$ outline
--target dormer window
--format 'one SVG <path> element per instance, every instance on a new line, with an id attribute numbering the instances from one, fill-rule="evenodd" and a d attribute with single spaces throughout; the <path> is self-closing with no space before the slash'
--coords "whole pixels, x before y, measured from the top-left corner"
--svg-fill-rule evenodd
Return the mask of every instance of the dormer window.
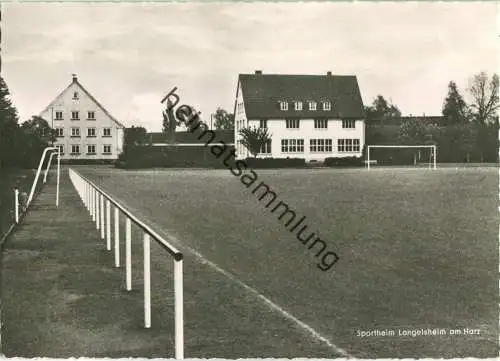
<path id="1" fill-rule="evenodd" d="M 313 101 L 309 102 L 309 110 L 312 111 L 316 111 L 317 109 L 317 103 Z"/>
<path id="2" fill-rule="evenodd" d="M 73 97 L 73 99 L 78 99 L 78 92 L 74 92 Z"/>
<path id="3" fill-rule="evenodd" d="M 325 102 L 323 102 L 323 110 L 326 111 L 330 111 L 331 109 L 331 102 L 327 101 Z"/>
<path id="4" fill-rule="evenodd" d="M 288 102 L 282 101 L 280 103 L 280 110 L 285 111 L 289 110 L 288 109 Z"/>
<path id="5" fill-rule="evenodd" d="M 293 104 L 295 105 L 295 110 L 297 111 L 301 111 L 303 107 L 303 106 L 302 102 L 297 101 Z"/>

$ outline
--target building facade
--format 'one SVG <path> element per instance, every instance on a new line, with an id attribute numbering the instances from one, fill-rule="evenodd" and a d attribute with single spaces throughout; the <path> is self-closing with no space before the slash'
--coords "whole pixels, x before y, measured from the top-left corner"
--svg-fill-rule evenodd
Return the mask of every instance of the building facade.
<path id="1" fill-rule="evenodd" d="M 259 157 L 288 158 L 303 158 L 307 161 L 321 161 L 329 157 L 361 157 L 365 139 L 364 108 L 356 76 L 344 76 L 332 75 L 330 71 L 325 75 L 289 75 L 263 74 L 259 70 L 253 74 L 239 74 L 234 111 L 235 117 L 235 143 L 237 158 L 245 158 L 251 155 L 241 142 L 240 129 L 248 127 L 261 127 L 268 128 L 271 140 L 262 148 Z"/>
<path id="2" fill-rule="evenodd" d="M 41 117 L 48 121 L 49 125 L 56 131 L 57 141 L 53 144 L 61 150 L 61 160 L 115 160 L 122 151 L 124 139 L 124 125 L 114 118 L 78 81 L 77 76 L 73 74 L 72 82 L 40 113 Z"/>

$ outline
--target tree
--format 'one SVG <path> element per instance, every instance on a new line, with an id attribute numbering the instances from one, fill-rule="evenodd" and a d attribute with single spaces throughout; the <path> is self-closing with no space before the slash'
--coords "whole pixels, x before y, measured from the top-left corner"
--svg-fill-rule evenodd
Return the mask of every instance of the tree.
<path id="1" fill-rule="evenodd" d="M 54 143 L 56 139 L 56 135 L 55 130 L 51 128 L 47 120 L 41 117 L 37 116 L 32 116 L 30 119 L 22 123 L 21 129 L 25 134 L 30 135 L 40 143 L 41 145 L 48 146 Z"/>
<path id="2" fill-rule="evenodd" d="M 433 132 L 430 125 L 420 119 L 411 117 L 412 118 L 407 119 L 401 123 L 399 131 L 398 139 L 401 144 L 408 145 L 430 145 L 435 143 L 432 139 Z M 417 161 L 417 154 L 420 159 L 420 150 L 413 152 L 413 161 L 415 165 Z"/>
<path id="3" fill-rule="evenodd" d="M 240 130 L 239 133 L 242 137 L 241 144 L 243 144 L 256 159 L 261 150 L 264 146 L 271 138 L 267 128 L 248 127 Z"/>
<path id="4" fill-rule="evenodd" d="M 124 140 L 124 145 L 125 147 L 130 146 L 139 146 L 148 143 L 147 132 L 147 130 L 143 127 L 139 127 L 133 126 L 125 129 Z"/>
<path id="5" fill-rule="evenodd" d="M 7 158 L 12 152 L 16 144 L 18 144 L 17 140 L 18 132 L 18 116 L 17 109 L 12 104 L 10 97 L 10 93 L 7 85 L 3 78 L 0 75 L 0 169 L 1 169 Z"/>
<path id="6" fill-rule="evenodd" d="M 389 102 L 381 95 L 377 95 L 373 101 L 371 106 L 365 107 L 366 119 L 367 124 L 373 124 L 378 123 L 382 124 L 387 123 L 391 123 L 391 120 L 401 117 L 401 112 L 398 107 L 393 104 Z"/>
<path id="7" fill-rule="evenodd" d="M 470 107 L 472 111 L 473 119 L 479 124 L 483 125 L 494 121 L 499 105 L 499 75 L 494 73 L 490 80 L 486 72 L 481 72 L 480 74 L 474 75 L 470 81 L 468 90 L 472 98 L 472 101 Z"/>
<path id="8" fill-rule="evenodd" d="M 462 124 L 468 121 L 469 110 L 467 105 L 462 96 L 458 91 L 456 83 L 451 80 L 448 85 L 448 94 L 443 103 L 442 112 L 443 117 L 444 116 L 445 120 L 442 125 L 446 126 Z"/>
<path id="9" fill-rule="evenodd" d="M 176 128 L 179 124 L 174 114 L 173 108 L 173 104 L 170 98 L 167 101 L 167 109 L 162 112 L 163 118 L 163 127 L 162 129 L 163 133 L 167 134 L 169 143 L 175 143 L 175 136 Z"/>
<path id="10" fill-rule="evenodd" d="M 230 113 L 229 113 L 225 110 L 219 107 L 214 115 L 215 123 L 215 129 L 220 130 L 233 130 L 234 128 L 234 114 Z"/>

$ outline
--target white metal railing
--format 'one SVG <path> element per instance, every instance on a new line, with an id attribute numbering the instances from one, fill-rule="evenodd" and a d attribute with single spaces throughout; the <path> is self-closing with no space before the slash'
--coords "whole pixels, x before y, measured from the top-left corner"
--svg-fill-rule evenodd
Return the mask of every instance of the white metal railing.
<path id="1" fill-rule="evenodd" d="M 370 169 L 370 165 L 372 162 L 370 158 L 370 150 L 374 148 L 430 148 L 431 150 L 431 155 L 433 159 L 432 162 L 429 162 L 429 169 L 433 168 L 434 170 L 437 169 L 436 161 L 437 155 L 437 149 L 436 145 L 368 145 L 367 148 L 367 161 L 365 162 L 367 166 L 368 171 Z"/>
<path id="2" fill-rule="evenodd" d="M 131 292 L 132 288 L 131 253 L 131 225 L 133 221 L 143 232 L 144 282 L 144 328 L 151 328 L 151 256 L 150 244 L 152 238 L 174 258 L 175 336 L 175 359 L 184 359 L 184 342 L 183 295 L 183 254 L 135 216 L 111 196 L 91 181 L 74 170 L 69 168 L 69 176 L 74 186 L 90 214 L 91 218 L 96 224 L 96 229 L 100 231 L 100 237 L 106 240 L 106 249 L 111 252 L 111 206 L 114 206 L 114 255 L 115 267 L 120 267 L 120 233 L 119 218 L 121 212 L 125 217 L 125 256 L 126 278 L 126 290 Z"/>
<path id="3" fill-rule="evenodd" d="M 25 211 L 31 203 L 38 183 L 38 181 L 47 153 L 51 152 L 47 165 L 44 176 L 43 183 L 46 183 L 47 179 L 48 172 L 50 168 L 52 161 L 54 155 L 57 155 L 57 174 L 56 197 L 56 206 L 58 207 L 59 203 L 60 175 L 60 155 L 59 148 L 55 147 L 46 147 L 43 152 L 41 157 L 35 177 L 26 204 L 23 205 L 23 211 Z M 20 220 L 20 213 L 19 190 L 16 185 L 14 189 L 15 205 L 15 211 L 14 209 L 15 217 L 15 223 L 18 224 Z"/>

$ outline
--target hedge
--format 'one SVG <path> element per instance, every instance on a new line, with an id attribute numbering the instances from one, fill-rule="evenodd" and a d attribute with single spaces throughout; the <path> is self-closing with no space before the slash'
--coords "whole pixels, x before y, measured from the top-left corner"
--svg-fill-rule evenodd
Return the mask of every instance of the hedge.
<path id="1" fill-rule="evenodd" d="M 362 158 L 356 157 L 352 156 L 354 157 L 340 157 L 342 158 L 331 157 L 325 158 L 324 163 L 325 166 L 330 167 L 355 167 L 364 166 L 364 163 Z"/>
<path id="2" fill-rule="evenodd" d="M 127 148 L 125 152 L 121 154 L 115 164 L 116 168 L 134 169 L 164 167 L 186 167 L 209 168 L 226 168 L 223 162 L 233 147 L 229 145 L 223 154 L 219 158 L 211 152 L 211 147 L 199 146 L 200 147 L 182 146 L 170 146 L 166 147 L 144 146 L 132 146 Z"/>
<path id="3" fill-rule="evenodd" d="M 301 158 L 246 158 L 245 161 L 246 165 L 250 168 L 255 168 L 253 169 L 262 168 L 302 168 L 306 167 L 305 160 Z"/>

